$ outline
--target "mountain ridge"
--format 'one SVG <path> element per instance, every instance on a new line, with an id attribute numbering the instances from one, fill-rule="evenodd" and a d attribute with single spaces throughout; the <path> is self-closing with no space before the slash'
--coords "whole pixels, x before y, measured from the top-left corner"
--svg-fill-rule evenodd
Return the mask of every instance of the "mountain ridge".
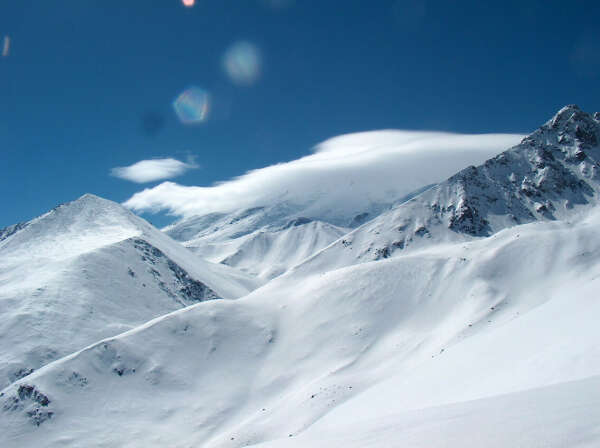
<path id="1" fill-rule="evenodd" d="M 441 183 L 384 213 L 338 240 L 309 259 L 304 263 L 320 265 L 321 269 L 386 258 L 413 248 L 419 248 L 438 243 L 464 241 L 474 238 L 489 236 L 504 228 L 540 220 L 551 220 L 570 216 L 583 207 L 596 201 L 600 190 L 600 146 L 600 121 L 573 104 L 564 107 L 541 127 L 523 139 L 520 144 L 501 153 L 480 165 L 465 168 Z"/>
<path id="2" fill-rule="evenodd" d="M 371 409 L 416 409 L 454 403 L 599 375 L 600 363 L 594 316 L 599 304 L 595 299 L 600 263 L 596 228 L 600 218 L 597 210 L 587 220 L 571 225 L 562 221 L 532 223 L 503 230 L 493 237 L 448 246 L 434 246 L 431 250 L 321 273 L 299 282 L 283 276 L 238 301 L 208 301 L 155 319 L 128 332 L 95 343 L 85 349 L 54 362 L 0 392 L 5 419 L 0 419 L 4 434 L 14 434 L 13 445 L 95 444 L 100 439 L 107 443 L 195 445 L 236 448 L 276 439 L 283 444 L 290 433 L 295 437 L 339 407 L 341 411 L 365 400 L 369 403 L 383 395 L 368 391 L 385 390 L 384 397 L 411 393 L 404 398 Z M 547 326 L 549 316 L 562 316 L 555 326 Z M 425 380 L 436 377 L 435 388 L 424 387 Z M 578 286 L 575 298 L 571 297 L 574 281 Z M 444 377 L 438 375 L 442 366 L 447 366 Z M 88 405 L 99 400 L 103 406 Z"/>

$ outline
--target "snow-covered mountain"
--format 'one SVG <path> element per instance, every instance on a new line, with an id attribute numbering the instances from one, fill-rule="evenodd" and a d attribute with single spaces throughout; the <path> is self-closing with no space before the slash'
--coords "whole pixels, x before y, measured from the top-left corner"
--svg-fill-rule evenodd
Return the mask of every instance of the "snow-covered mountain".
<path id="1" fill-rule="evenodd" d="M 600 127 L 597 116 L 588 115 L 573 104 L 563 108 L 550 120 L 516 146 L 479 165 L 466 168 L 437 185 L 422 185 L 416 190 L 387 203 L 373 203 L 368 209 L 348 215 L 309 204 L 302 208 L 283 202 L 229 214 L 215 213 L 185 219 L 165 229 L 169 235 L 185 244 L 205 259 L 234 266 L 267 280 L 286 272 L 303 259 L 316 255 L 310 262 L 318 269 L 325 270 L 359 262 L 386 258 L 411 247 L 488 236 L 503 228 L 542 219 L 556 219 L 569 215 L 595 198 L 599 190 L 598 173 Z M 281 229 L 298 219 L 323 222 L 311 230 L 296 228 L 290 232 L 299 235 L 280 235 Z M 295 249 L 281 241 L 299 241 L 302 255 L 289 262 L 283 262 Z M 359 229 L 345 236 L 346 231 L 363 225 Z M 320 251 L 335 242 L 333 247 Z"/>
<path id="2" fill-rule="evenodd" d="M 384 130 L 348 134 L 332 138 L 316 146 L 311 154 L 296 160 L 252 171 L 232 180 L 209 187 L 187 187 L 167 182 L 135 194 L 124 204 L 136 210 L 166 210 L 184 218 L 163 230 L 171 236 L 196 252 L 201 258 L 238 267 L 266 281 L 285 272 L 302 258 L 310 256 L 334 241 L 343 233 L 373 219 L 396 203 L 405 201 L 470 164 L 478 164 L 520 140 L 522 136 L 511 134 L 466 135 L 435 132 Z M 297 225 L 308 220 L 314 223 L 308 228 Z M 293 260 L 289 260 L 291 252 L 297 255 Z"/>
<path id="3" fill-rule="evenodd" d="M 315 254 L 353 229 L 378 216 L 391 208 L 392 203 L 372 203 L 363 209 L 348 214 L 337 211 L 324 211 L 319 207 L 315 208 L 310 205 L 302 207 L 284 201 L 231 213 L 214 213 L 183 219 L 163 229 L 166 234 L 179 241 L 203 259 L 231 266 L 257 277 L 258 281 L 265 282 L 284 273 L 301 262 Z M 423 186 L 396 201 L 402 203 L 422 192 L 430 186 Z"/>
<path id="4" fill-rule="evenodd" d="M 141 324 L 152 318 L 200 301 L 218 298 L 232 299 L 246 294 L 257 285 L 254 280 L 225 266 L 204 262 L 162 233 L 118 204 L 90 195 L 85 195 L 76 201 L 63 205 L 36 219 L 4 230 L 0 244 L 0 365 L 0 384 L 4 386 L 50 362 L 100 339 L 117 334 Z"/>
<path id="5" fill-rule="evenodd" d="M 176 292 L 180 276 L 173 275 L 138 242 L 142 240 L 219 297 L 236 298 L 255 285 L 232 267 L 204 262 L 196 255 L 202 253 L 247 270 L 267 283 L 237 300 L 204 300 L 160 316 L 120 334 L 96 339 L 0 390 L 0 443 L 3 447 L 58 446 L 286 447 L 307 446 L 387 447 L 394 446 L 502 447 L 506 446 L 599 447 L 600 338 L 596 317 L 600 311 L 600 250 L 599 163 L 600 119 L 569 105 L 520 144 L 476 167 L 470 167 L 340 236 L 351 224 L 340 225 L 282 205 L 247 210 L 233 215 L 217 213 L 183 220 L 165 231 L 190 246 L 199 239 L 195 254 L 114 204 L 89 196 L 59 210 L 90 201 L 72 222 L 58 219 L 36 226 L 36 221 L 1 233 L 8 236 L 0 243 L 0 293 L 43 283 L 47 289 L 65 284 L 101 289 L 92 304 L 111 300 L 142 272 L 154 279 L 153 268 L 161 273 L 154 301 L 173 299 L 163 288 Z M 36 341 L 42 333 L 19 324 L 19 318 L 34 309 L 38 324 L 64 339 L 84 327 L 83 312 L 61 319 L 59 299 L 75 290 L 63 287 L 40 304 L 21 293 L 22 308 L 3 295 L 1 315 L 17 323 L 4 332 L 20 351 L 19 340 Z M 332 243 L 305 244 L 328 224 Z M 88 274 L 97 280 L 89 284 L 74 282 L 82 258 Z M 147 298 L 136 289 L 128 302 L 140 307 Z M 121 320 L 106 311 L 102 325 Z M 1 347 L 11 357 L 12 345 Z"/>
<path id="6" fill-rule="evenodd" d="M 597 112 L 594 116 L 580 110 L 575 104 L 563 108 L 550 120 L 516 146 L 488 160 L 481 165 L 468 167 L 439 184 L 386 212 L 335 242 L 332 246 L 318 253 L 301 268 L 310 271 L 331 269 L 357 263 L 395 256 L 408 250 L 442 243 L 464 241 L 491 235 L 504 228 L 540 220 L 565 219 L 597 203 L 600 190 L 600 117 Z"/>
<path id="7" fill-rule="evenodd" d="M 296 218 L 280 228 L 275 230 L 261 230 L 240 241 L 236 251 L 221 261 L 224 264 L 240 269 L 245 272 L 256 275 L 262 279 L 271 279 L 286 272 L 291 268 L 295 266 L 347 233 L 348 229 L 337 227 L 321 221 L 313 221 L 307 218 Z"/>
<path id="8" fill-rule="evenodd" d="M 273 206 L 254 208 L 230 214 L 213 214 L 186 219 L 164 229 L 168 235 L 180 241 L 200 257 L 213 262 L 232 266 L 257 277 L 260 281 L 265 282 L 283 273 L 330 244 L 350 230 L 321 220 L 304 217 L 298 209 L 284 203 L 280 203 Z M 364 212 L 363 219 L 370 213 Z M 346 220 L 351 223 L 353 218 Z"/>
<path id="9" fill-rule="evenodd" d="M 577 222 L 538 222 L 510 228 L 488 238 L 412 252 L 391 259 L 362 264 L 293 281 L 291 274 L 283 275 L 238 301 L 207 301 L 164 316 L 117 337 L 106 339 L 50 364 L 2 391 L 0 430 L 4 446 L 167 446 L 241 447 L 277 439 L 275 446 L 325 446 L 320 436 L 326 434 L 330 446 L 395 446 L 404 441 L 423 447 L 458 428 L 462 429 L 446 446 L 511 446 L 543 433 L 544 446 L 563 447 L 566 441 L 584 440 L 568 446 L 592 446 L 600 441 L 596 429 L 600 423 L 594 388 L 600 371 L 600 346 L 596 318 L 600 308 L 597 297 L 600 275 L 600 213 L 596 208 L 591 215 Z M 557 392 L 568 408 L 544 407 Z M 425 426 L 442 427 L 441 435 L 422 430 Z M 378 424 L 387 426 L 378 440 Z M 485 428 L 468 426 L 486 420 Z M 543 401 L 529 405 L 540 393 Z M 351 433 L 336 432 L 351 425 Z M 579 395 L 589 387 L 591 394 Z"/>

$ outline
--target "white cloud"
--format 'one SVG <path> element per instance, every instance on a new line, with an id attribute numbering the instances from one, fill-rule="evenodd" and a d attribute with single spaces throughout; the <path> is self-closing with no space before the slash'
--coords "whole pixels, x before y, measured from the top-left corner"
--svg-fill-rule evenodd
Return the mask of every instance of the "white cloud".
<path id="1" fill-rule="evenodd" d="M 172 158 L 142 160 L 132 165 L 124 167 L 116 167 L 111 169 L 111 175 L 123 179 L 138 183 L 143 183 L 172 178 L 179 176 L 188 170 L 198 168 L 198 166 L 192 162 L 186 163 L 180 161 Z"/>
<path id="2" fill-rule="evenodd" d="M 393 201 L 424 186 L 441 181 L 468 165 L 477 164 L 502 151 L 519 143 L 523 136 L 511 134 L 466 135 L 436 132 L 398 131 L 391 130 L 349 134 L 333 138 L 315 147 L 314 153 L 290 162 L 282 163 L 251 171 L 239 177 L 207 187 L 183 186 L 169 181 L 139 192 L 125 202 L 126 206 L 138 211 L 165 212 L 182 217 L 213 212 L 227 212 L 284 201 L 308 207 L 304 213 L 317 215 L 328 210 L 337 210 L 341 213 L 359 211 L 372 203 Z"/>

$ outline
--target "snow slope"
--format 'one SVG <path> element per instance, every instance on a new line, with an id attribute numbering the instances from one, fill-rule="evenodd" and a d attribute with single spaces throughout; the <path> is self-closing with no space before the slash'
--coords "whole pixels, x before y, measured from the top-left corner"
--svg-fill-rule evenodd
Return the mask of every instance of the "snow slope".
<path id="1" fill-rule="evenodd" d="M 166 230 L 167 234 L 182 239 L 193 231 L 195 237 L 182 243 L 203 259 L 231 266 L 257 277 L 263 283 L 285 272 L 347 233 L 350 229 L 339 227 L 322 221 L 301 217 L 292 217 L 294 212 L 288 211 L 289 215 L 283 214 L 281 209 L 278 211 L 261 207 L 239 213 L 231 214 L 220 217 L 215 221 L 206 217 L 199 217 L 192 220 L 188 220 Z M 206 226 L 207 221 L 212 223 Z"/>
<path id="2" fill-rule="evenodd" d="M 51 361 L 66 355 L 102 338 L 118 334 L 155 317 L 202 300 L 217 298 L 236 298 L 246 294 L 256 286 L 254 280 L 227 267 L 200 261 L 186 249 L 119 205 L 91 195 L 86 195 L 75 201 L 61 206 L 30 222 L 5 230 L 0 245 L 0 367 L 0 385 L 6 385 Z"/>
<path id="3" fill-rule="evenodd" d="M 231 266 L 255 276 L 263 283 L 285 272 L 289 269 L 322 249 L 348 232 L 349 228 L 335 225 L 318 218 L 308 218 L 302 215 L 305 210 L 283 202 L 263 207 L 258 207 L 226 214 L 216 213 L 184 219 L 162 230 L 167 234 L 179 241 L 203 259 Z M 369 216 L 375 216 L 389 206 L 380 204 L 372 207 L 357 216 L 348 217 L 343 220 L 350 225 L 361 223 Z"/>
<path id="4" fill-rule="evenodd" d="M 274 230 L 260 230 L 243 239 L 234 252 L 221 261 L 224 265 L 228 265 L 257 276 L 261 279 L 271 279 L 286 272 L 293 267 L 347 233 L 348 229 L 337 227 L 321 221 L 312 221 L 306 218 L 296 218 L 281 228 Z"/>
<path id="5" fill-rule="evenodd" d="M 557 448 L 569 447 L 590 448 L 598 446 L 600 422 L 600 376 L 505 395 L 442 406 L 375 416 L 365 415 L 364 410 L 369 408 L 354 408 L 355 413 L 364 416 L 360 423 L 332 422 L 328 419 L 298 437 L 274 441 L 252 446 L 259 448 L 307 447 L 316 448 L 342 447 L 349 448 L 389 447 L 395 446 L 417 448 L 444 447 L 479 448 L 504 448 L 509 446 Z"/>
<path id="6" fill-rule="evenodd" d="M 179 241 L 203 259 L 231 266 L 257 277 L 257 281 L 264 283 L 284 273 L 346 234 L 352 229 L 372 219 L 391 207 L 391 204 L 374 203 L 357 214 L 345 215 L 334 212 L 311 216 L 310 210 L 284 202 L 280 202 L 268 206 L 258 207 L 226 214 L 214 213 L 184 219 L 162 229 L 166 234 Z M 398 201 L 403 202 L 423 191 L 424 187 L 409 194 Z"/>
<path id="7" fill-rule="evenodd" d="M 596 385 L 600 374 L 600 345 L 596 317 L 600 311 L 597 291 L 600 286 L 600 209 L 574 221 L 536 222 L 502 230 L 490 237 L 462 243 L 438 245 L 391 258 L 323 273 L 287 273 L 238 301 L 208 301 L 171 313 L 116 337 L 106 339 L 34 372 L 1 392 L 0 440 L 3 446 L 173 446 L 238 447 L 278 440 L 276 446 L 322 446 L 329 439 L 332 446 L 396 446 L 409 442 L 416 446 L 465 446 L 465 427 L 482 446 L 499 446 L 494 421 L 508 428 L 503 440 L 510 446 L 532 446 L 525 442 L 544 434 L 549 446 L 564 446 L 564 440 L 591 447 L 599 443 Z M 553 395 L 566 396 L 565 407 L 558 408 Z M 542 401 L 530 407 L 527 401 L 537 397 Z M 445 445 L 436 445 L 446 433 Z M 484 426 L 482 412 L 489 412 Z M 578 395 L 592 387 L 586 397 Z"/>

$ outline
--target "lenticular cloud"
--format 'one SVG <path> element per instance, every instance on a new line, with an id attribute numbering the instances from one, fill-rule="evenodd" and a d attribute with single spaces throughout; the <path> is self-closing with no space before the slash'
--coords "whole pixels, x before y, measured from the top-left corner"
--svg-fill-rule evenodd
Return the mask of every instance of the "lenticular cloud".
<path id="1" fill-rule="evenodd" d="M 185 163 L 175 159 L 169 158 L 160 159 L 142 160 L 132 165 L 124 167 L 116 167 L 111 170 L 111 175 L 126 180 L 138 183 L 143 183 L 166 179 L 176 177 L 182 174 L 187 170 L 197 168 L 197 165 L 190 163 Z"/>
<path id="2" fill-rule="evenodd" d="M 183 186 L 169 181 L 139 192 L 125 202 L 126 206 L 137 211 L 164 212 L 183 217 L 214 212 L 228 212 L 256 206 L 267 206 L 282 201 L 310 208 L 316 214 L 331 207 L 359 210 L 375 203 L 392 202 L 424 186 L 442 181 L 464 167 L 481 163 L 491 156 L 519 143 L 523 136 L 514 134 L 491 134 L 473 135 L 431 132 L 389 130 L 349 134 L 330 139 L 316 146 L 313 153 L 299 159 L 254 170 L 236 178 L 207 187 Z"/>

